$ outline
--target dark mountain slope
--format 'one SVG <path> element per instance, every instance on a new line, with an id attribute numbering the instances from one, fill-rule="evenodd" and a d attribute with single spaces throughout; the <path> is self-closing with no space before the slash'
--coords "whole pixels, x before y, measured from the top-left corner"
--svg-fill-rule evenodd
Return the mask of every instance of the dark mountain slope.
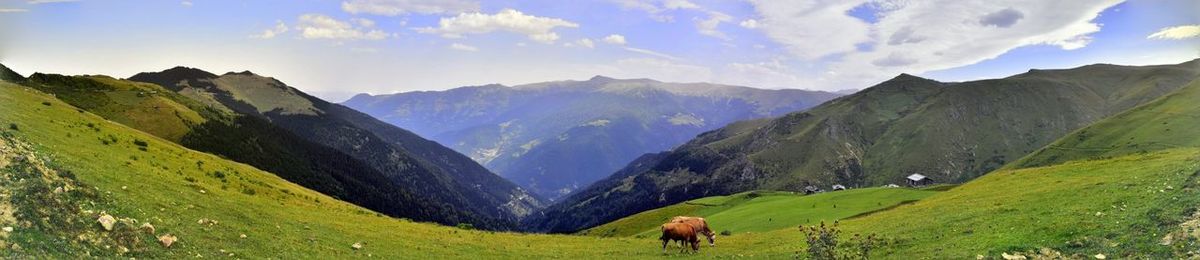
<path id="1" fill-rule="evenodd" d="M 541 231 L 568 232 L 607 222 L 630 214 L 703 196 L 724 195 L 751 189 L 799 190 L 809 185 L 828 189 L 830 185 L 870 186 L 894 183 L 903 184 L 903 176 L 919 172 L 939 182 L 963 182 L 1000 167 L 1051 142 L 1074 130 L 1177 89 L 1198 74 L 1196 62 L 1174 65 L 1135 67 L 1107 65 L 1094 65 L 1067 70 L 1035 71 L 1003 79 L 955 83 L 944 83 L 903 75 L 852 95 L 836 99 L 804 112 L 793 113 L 773 120 L 744 122 L 706 133 L 665 155 L 646 170 L 638 174 L 611 177 L 549 208 L 542 215 L 527 220 L 532 229 Z M 596 208 L 611 209 L 590 215 Z"/>
<path id="2" fill-rule="evenodd" d="M 667 83 L 644 79 L 615 79 L 598 76 L 586 81 L 558 81 L 508 87 L 497 85 L 458 88 L 444 91 L 426 91 L 374 96 L 363 94 L 346 101 L 346 105 L 437 141 L 467 155 L 501 175 L 548 198 L 558 198 L 609 175 L 641 154 L 671 149 L 701 133 L 735 121 L 781 115 L 785 113 L 809 108 L 840 95 L 831 93 L 799 90 L 766 90 L 743 87 L 698 83 Z"/>
<path id="3" fill-rule="evenodd" d="M 415 195 L 408 188 L 393 184 L 385 175 L 359 160 L 334 149 L 314 143 L 272 124 L 265 119 L 217 110 L 153 84 L 125 81 L 102 76 L 67 76 L 37 73 L 32 76 L 26 85 L 57 96 L 61 100 L 106 118 L 178 143 L 190 148 L 215 154 L 274 173 L 287 180 L 343 200 L 393 216 L 452 224 L 460 222 L 479 223 L 483 226 L 495 220 L 465 212 L 458 212 L 449 205 L 431 203 Z"/>
<path id="4" fill-rule="evenodd" d="M 474 223 L 491 228 L 506 228 L 518 218 L 542 206 L 539 200 L 462 155 L 442 146 L 353 110 L 315 98 L 272 78 L 259 76 L 249 72 L 229 73 L 214 78 L 209 74 L 185 70 L 173 69 L 158 73 L 140 73 L 130 79 L 169 86 L 188 96 L 203 100 L 211 106 L 264 119 L 302 138 L 337 150 L 361 161 L 383 174 L 395 184 L 408 190 L 426 203 L 445 206 L 460 214 L 447 213 L 446 216 L 463 215 L 478 215 L 478 217 L 442 220 L 451 224 L 457 221 Z"/>
<path id="5" fill-rule="evenodd" d="M 0 64 L 0 80 L 12 82 L 20 82 L 26 80 L 23 76 L 13 71 L 4 65 Z"/>

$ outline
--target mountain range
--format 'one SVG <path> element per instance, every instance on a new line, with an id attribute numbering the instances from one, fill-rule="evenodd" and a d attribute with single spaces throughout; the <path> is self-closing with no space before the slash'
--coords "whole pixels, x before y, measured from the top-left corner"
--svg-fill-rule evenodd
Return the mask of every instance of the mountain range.
<path id="1" fill-rule="evenodd" d="M 1200 75 L 1200 59 L 1182 64 L 1138 67 L 1100 64 L 1062 70 L 1034 70 L 1007 78 L 953 83 L 939 82 L 905 74 L 853 94 L 832 100 L 814 108 L 771 119 L 742 121 L 705 133 L 672 151 L 644 155 L 613 175 L 568 197 L 525 221 L 529 229 L 547 232 L 572 232 L 611 221 L 635 213 L 705 196 L 724 195 L 755 189 L 802 191 L 809 186 L 826 189 L 836 184 L 857 187 L 904 183 L 904 176 L 921 173 L 940 183 L 962 183 L 999 168 L 1047 145 L 1075 130 L 1177 90 Z"/>
<path id="2" fill-rule="evenodd" d="M 642 154 L 672 149 L 701 133 L 736 121 L 776 116 L 806 109 L 839 96 L 834 93 L 789 89 L 775 90 L 702 83 L 669 83 L 646 79 L 619 79 L 597 76 L 585 81 L 559 81 L 513 86 L 491 85 L 458 88 L 442 91 L 423 91 L 384 95 L 359 94 L 342 104 L 436 141 L 466 155 L 500 175 L 548 199 L 560 198 L 611 174 Z"/>
<path id="3" fill-rule="evenodd" d="M 290 181 L 332 196 L 388 215 L 452 225 L 466 222 L 487 229 L 513 229 L 518 219 L 543 206 L 540 200 L 456 152 L 404 130 L 378 121 L 356 111 L 312 97 L 275 79 L 246 72 L 217 75 L 193 68 L 177 67 L 160 72 L 140 73 L 126 80 L 102 76 L 70 76 L 36 73 L 21 83 L 55 96 L 77 107 L 190 148 L 219 155 L 272 172 Z"/>

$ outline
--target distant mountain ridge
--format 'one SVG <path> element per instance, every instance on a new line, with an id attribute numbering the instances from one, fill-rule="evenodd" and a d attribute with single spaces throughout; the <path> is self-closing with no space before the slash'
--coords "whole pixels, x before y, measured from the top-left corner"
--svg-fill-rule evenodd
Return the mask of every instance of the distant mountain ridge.
<path id="1" fill-rule="evenodd" d="M 1180 64 L 1136 67 L 1098 64 L 1063 70 L 1036 70 L 1006 78 L 956 83 L 944 83 L 905 74 L 853 94 L 839 98 L 811 109 L 768 120 L 742 121 L 701 135 L 684 145 L 668 152 L 644 156 L 617 173 L 549 207 L 540 215 L 526 219 L 526 226 L 535 231 L 572 232 L 646 210 L 700 197 L 731 194 L 752 189 L 799 190 L 810 185 L 828 189 L 830 185 L 871 186 L 902 182 L 904 176 L 919 172 L 943 183 L 960 183 L 1001 167 L 1034 151 L 1079 128 L 1177 90 L 1200 74 L 1200 60 Z"/>
<path id="2" fill-rule="evenodd" d="M 405 129 L 411 130 L 463 153 L 497 173 L 530 190 L 552 199 L 565 195 L 609 175 L 641 154 L 666 150 L 679 145 L 698 134 L 735 121 L 774 116 L 805 109 L 839 96 L 833 93 L 799 90 L 769 90 L 702 83 L 668 83 L 645 79 L 619 79 L 597 76 L 585 81 L 557 81 L 514 86 L 490 85 L 457 88 L 443 91 L 421 91 L 378 96 L 359 94 L 343 104 Z"/>

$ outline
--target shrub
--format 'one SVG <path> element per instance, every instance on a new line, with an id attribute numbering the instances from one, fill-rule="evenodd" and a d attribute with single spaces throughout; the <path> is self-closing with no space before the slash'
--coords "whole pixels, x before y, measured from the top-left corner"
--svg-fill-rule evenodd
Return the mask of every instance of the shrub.
<path id="1" fill-rule="evenodd" d="M 724 230 L 719 234 L 722 236 L 728 236 L 732 235 L 732 232 L 729 230 Z"/>
<path id="2" fill-rule="evenodd" d="M 801 226 L 799 228 L 804 234 L 808 247 L 806 251 L 808 258 L 813 259 L 823 259 L 827 260 L 844 259 L 869 259 L 871 250 L 875 247 L 876 238 L 874 234 L 863 236 L 855 233 L 848 241 L 839 241 L 838 237 L 842 231 L 838 228 L 838 223 L 835 221 L 833 225 L 827 225 L 822 221 L 819 226 L 811 226 L 807 227 Z"/>
<path id="3" fill-rule="evenodd" d="M 47 101 L 43 101 L 41 104 L 45 106 L 49 106 L 53 105 L 51 103 Z"/>
<path id="4" fill-rule="evenodd" d="M 148 143 L 146 141 L 134 139 L 133 144 L 138 145 L 136 146 L 144 147 L 148 146 Z"/>
<path id="5" fill-rule="evenodd" d="M 18 125 L 14 123 L 10 123 L 8 128 L 14 131 L 19 131 L 19 129 Z"/>
<path id="6" fill-rule="evenodd" d="M 473 230 L 476 228 L 472 225 L 474 224 L 466 223 L 460 223 L 455 226 L 458 228 L 466 230 Z"/>

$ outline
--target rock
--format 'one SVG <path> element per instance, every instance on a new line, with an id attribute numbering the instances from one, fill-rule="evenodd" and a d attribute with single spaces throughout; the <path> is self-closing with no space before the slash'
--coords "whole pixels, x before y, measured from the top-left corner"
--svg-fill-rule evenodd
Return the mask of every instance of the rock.
<path id="1" fill-rule="evenodd" d="M 149 223 L 145 223 L 139 227 L 139 228 L 149 234 L 154 234 L 155 232 L 155 227 Z"/>
<path id="2" fill-rule="evenodd" d="M 106 231 L 112 231 L 116 222 L 116 219 L 110 215 L 109 215 L 105 213 L 101 213 L 101 214 L 97 220 L 102 226 Z"/>
<path id="3" fill-rule="evenodd" d="M 358 250 L 362 248 L 363 246 L 361 242 L 357 242 L 353 244 L 352 243 L 351 247 L 356 250 Z"/>
<path id="4" fill-rule="evenodd" d="M 241 239 L 247 238 L 247 235 L 245 234 L 240 234 L 239 238 L 243 238 Z"/>
<path id="5" fill-rule="evenodd" d="M 1106 259 L 1106 256 L 1103 254 L 1096 254 L 1094 257 L 1097 259 Z"/>
<path id="6" fill-rule="evenodd" d="M 981 259 L 985 259 L 985 256 L 981 255 L 978 255 L 977 253 L 976 259 L 983 260 Z"/>
<path id="7" fill-rule="evenodd" d="M 171 234 L 165 234 L 163 235 L 158 237 L 159 242 L 165 247 L 169 248 L 174 243 L 179 239 Z"/>
<path id="8" fill-rule="evenodd" d="M 14 228 L 10 226 L 6 226 L 8 227 L 3 227 L 2 231 L 3 230 L 5 232 L 13 232 L 14 230 Z"/>

